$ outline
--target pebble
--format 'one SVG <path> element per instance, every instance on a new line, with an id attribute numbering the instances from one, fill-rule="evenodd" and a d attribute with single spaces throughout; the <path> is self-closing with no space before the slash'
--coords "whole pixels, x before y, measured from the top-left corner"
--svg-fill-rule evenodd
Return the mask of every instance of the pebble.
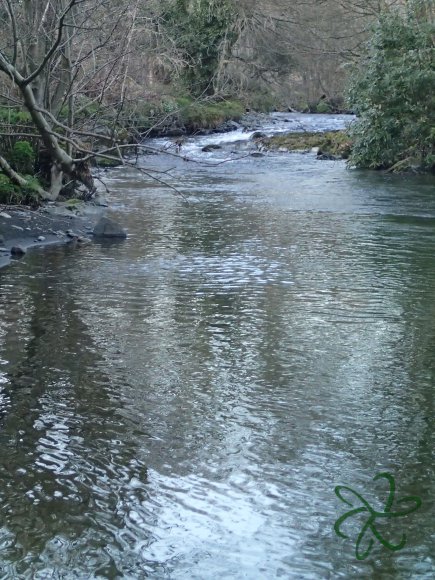
<path id="1" fill-rule="evenodd" d="M 8 219 L 11 219 L 11 216 L 5 212 L 0 212 L 0 216 Z"/>
<path id="2" fill-rule="evenodd" d="M 26 249 L 24 247 L 20 246 L 13 246 L 10 251 L 11 255 L 16 257 L 20 257 L 22 256 L 26 253 Z"/>
<path id="3" fill-rule="evenodd" d="M 41 235 L 42 236 L 38 236 L 37 241 L 41 241 L 39 242 L 45 241 L 46 238 L 45 237 Z"/>
<path id="4" fill-rule="evenodd" d="M 11 227 L 20 231 L 24 231 L 24 228 L 20 226 L 15 225 L 11 225 Z"/>

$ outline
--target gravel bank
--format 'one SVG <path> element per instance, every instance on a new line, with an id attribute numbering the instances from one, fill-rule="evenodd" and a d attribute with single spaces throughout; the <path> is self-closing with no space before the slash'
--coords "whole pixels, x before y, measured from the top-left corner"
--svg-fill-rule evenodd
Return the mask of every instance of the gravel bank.
<path id="1" fill-rule="evenodd" d="M 35 210 L 23 207 L 0 206 L 0 268 L 9 264 L 11 260 L 20 258 L 31 248 L 54 244 L 79 243 L 87 243 L 92 236 L 92 232 L 95 224 L 98 220 L 107 210 L 103 205 L 81 204 L 69 209 L 67 204 L 57 203 L 47 205 Z"/>

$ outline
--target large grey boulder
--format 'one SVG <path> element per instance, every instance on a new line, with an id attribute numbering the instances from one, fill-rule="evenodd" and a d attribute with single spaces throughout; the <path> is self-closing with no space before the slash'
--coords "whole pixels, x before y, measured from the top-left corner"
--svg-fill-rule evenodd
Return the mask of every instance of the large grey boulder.
<path id="1" fill-rule="evenodd" d="M 127 236 L 126 231 L 114 220 L 110 218 L 102 217 L 95 226 L 93 232 L 93 236 L 100 238 L 118 238 L 125 239 Z"/>

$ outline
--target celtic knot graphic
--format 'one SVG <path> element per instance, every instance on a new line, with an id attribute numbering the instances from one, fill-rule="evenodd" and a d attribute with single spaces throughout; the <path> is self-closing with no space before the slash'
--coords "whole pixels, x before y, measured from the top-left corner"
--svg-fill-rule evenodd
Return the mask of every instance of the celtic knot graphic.
<path id="1" fill-rule="evenodd" d="M 401 549 L 405 546 L 407 539 L 404 533 L 399 543 L 395 544 L 387 540 L 379 531 L 376 526 L 376 520 L 386 518 L 396 518 L 410 514 L 419 509 L 422 503 L 420 498 L 416 496 L 407 496 L 397 500 L 395 505 L 400 506 L 407 503 L 412 504 L 392 512 L 395 494 L 395 481 L 393 476 L 385 472 L 377 474 L 373 479 L 374 482 L 384 477 L 389 483 L 389 493 L 383 512 L 377 511 L 365 500 L 363 496 L 348 486 L 335 486 L 335 493 L 339 499 L 352 508 L 338 519 L 334 525 L 334 529 L 337 535 L 348 540 L 350 538 L 341 531 L 340 527 L 347 519 L 358 514 L 365 512 L 369 515 L 360 532 L 356 541 L 355 552 L 357 560 L 363 560 L 368 557 L 374 544 L 373 538 L 370 538 L 367 549 L 362 552 L 362 544 L 366 533 L 370 531 L 375 538 L 386 548 L 392 551 L 397 551 Z M 350 492 L 359 501 L 350 501 L 342 496 L 343 491 Z"/>

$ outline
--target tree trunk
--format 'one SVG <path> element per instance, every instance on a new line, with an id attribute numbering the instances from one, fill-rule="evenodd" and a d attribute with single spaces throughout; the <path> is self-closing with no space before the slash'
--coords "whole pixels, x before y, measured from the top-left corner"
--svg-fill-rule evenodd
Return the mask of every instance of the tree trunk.
<path id="1" fill-rule="evenodd" d="M 13 183 L 21 187 L 26 187 L 34 189 L 36 193 L 42 197 L 42 199 L 51 199 L 50 194 L 40 187 L 36 186 L 33 184 L 30 185 L 27 180 L 14 171 L 5 158 L 0 155 L 0 168 L 3 172 L 10 180 Z"/>

